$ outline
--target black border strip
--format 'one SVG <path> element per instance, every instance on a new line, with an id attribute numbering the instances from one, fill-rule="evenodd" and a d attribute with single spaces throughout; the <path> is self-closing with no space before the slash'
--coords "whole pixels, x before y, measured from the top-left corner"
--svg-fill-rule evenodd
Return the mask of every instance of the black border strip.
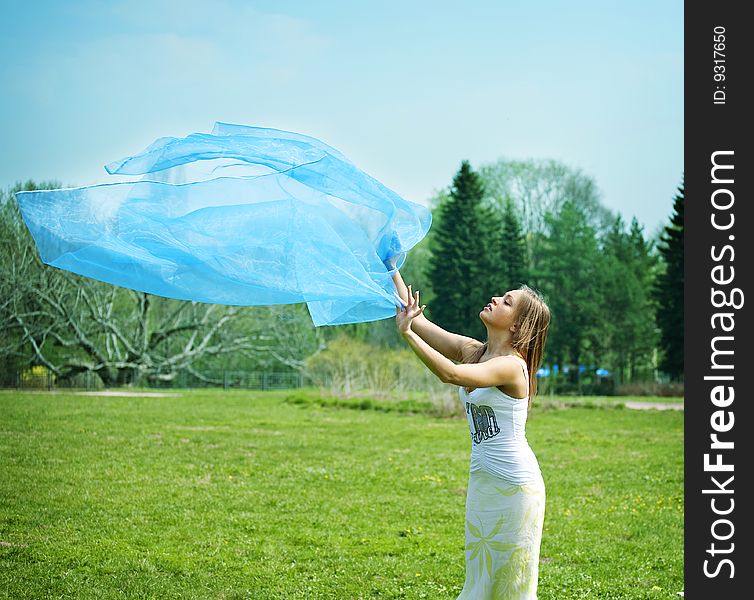
<path id="1" fill-rule="evenodd" d="M 754 266 L 751 231 L 752 171 L 751 143 L 752 97 L 746 90 L 751 89 L 750 26 L 744 15 L 745 2 L 719 1 L 685 3 L 685 26 L 685 157 L 684 275 L 685 429 L 685 526 L 684 567 L 685 599 L 738 599 L 754 598 L 749 562 L 754 550 L 751 526 L 752 498 L 751 472 L 754 432 L 752 424 L 750 364 L 752 337 L 751 308 L 754 304 L 754 291 L 749 284 Z M 715 434 L 720 446 L 712 448 Z M 725 312 L 731 317 L 713 316 Z"/>

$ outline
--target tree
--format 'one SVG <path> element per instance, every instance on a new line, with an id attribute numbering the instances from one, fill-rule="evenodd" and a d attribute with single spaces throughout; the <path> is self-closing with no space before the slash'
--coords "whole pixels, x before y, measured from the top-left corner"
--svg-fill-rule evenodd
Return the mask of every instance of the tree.
<path id="1" fill-rule="evenodd" d="M 482 166 L 479 173 L 490 196 L 502 205 L 511 197 L 520 213 L 523 229 L 527 231 L 545 232 L 547 228 L 545 215 L 557 213 L 565 201 L 569 200 L 581 208 L 587 216 L 588 222 L 596 229 L 607 227 L 612 220 L 612 213 L 601 204 L 599 191 L 593 178 L 580 171 L 555 160 L 510 160 L 502 159 L 493 163 Z"/>
<path id="2" fill-rule="evenodd" d="M 514 203 L 527 239 L 527 264 L 533 275 L 538 268 L 541 259 L 539 251 L 549 228 L 545 215 L 557 215 L 565 202 L 570 201 L 582 211 L 588 224 L 599 233 L 609 228 L 613 219 L 612 212 L 601 204 L 599 191 L 593 178 L 558 161 L 552 160 L 508 160 L 502 159 L 480 168 L 480 174 L 489 195 L 499 211 L 503 213 L 505 203 L 511 198 Z"/>
<path id="3" fill-rule="evenodd" d="M 427 274 L 435 294 L 427 313 L 444 327 L 452 331 L 464 332 L 475 337 L 482 337 L 486 332 L 477 315 L 489 301 L 491 294 L 499 290 L 500 280 L 496 270 L 498 266 L 500 221 L 490 207 L 484 205 L 485 191 L 479 175 L 473 171 L 467 161 L 463 161 L 455 177 L 447 200 L 438 206 L 439 218 L 435 226 L 431 242 L 432 255 Z"/>
<path id="4" fill-rule="evenodd" d="M 635 309 L 639 292 L 631 260 L 631 253 L 623 219 L 618 215 L 610 229 L 602 239 L 601 280 L 602 284 L 601 309 L 603 315 L 600 341 L 603 347 L 602 359 L 608 351 L 613 357 L 611 364 L 612 370 L 617 372 L 617 383 L 624 383 L 629 351 L 633 338 L 633 329 L 631 325 L 631 318 Z"/>
<path id="5" fill-rule="evenodd" d="M 669 223 L 665 228 L 658 247 L 664 268 L 657 278 L 653 293 L 657 303 L 657 325 L 660 332 L 660 346 L 661 355 L 659 368 L 674 380 L 682 380 L 684 367 L 684 306 L 683 302 L 684 282 L 684 186 L 683 178 L 673 202 L 673 212 Z"/>
<path id="6" fill-rule="evenodd" d="M 502 236 L 501 240 L 503 277 L 504 281 L 503 287 L 510 289 L 519 287 L 522 283 L 529 283 L 527 263 L 526 240 L 523 234 L 515 205 L 509 197 L 505 203 L 502 218 Z"/>
<path id="7" fill-rule="evenodd" d="M 552 318 L 548 340 L 548 356 L 559 365 L 566 363 L 577 368 L 587 352 L 594 352 L 593 341 L 600 338 L 601 312 L 601 294 L 598 262 L 600 257 L 594 228 L 589 224 L 586 214 L 574 202 L 566 201 L 557 214 L 546 214 L 545 219 L 548 230 L 542 249 L 542 262 L 538 275 L 542 283 L 541 287 L 549 298 Z M 574 374 L 570 378 L 575 382 L 578 376 Z"/>
<path id="8" fill-rule="evenodd" d="M 654 373 L 654 361 L 653 357 L 659 338 L 659 331 L 656 325 L 656 305 L 653 295 L 653 287 L 657 274 L 657 261 L 652 242 L 645 239 L 643 229 L 634 216 L 629 232 L 629 236 L 633 257 L 632 263 L 639 286 L 640 295 L 637 304 L 634 330 L 636 336 L 628 357 L 628 366 L 632 377 L 636 376 L 643 367 Z"/>
<path id="9" fill-rule="evenodd" d="M 14 291 L 11 282 L 16 260 L 26 252 L 25 245 L 18 242 L 26 239 L 28 233 L 14 203 L 9 200 L 12 196 L 0 189 L 0 327 L 2 331 L 0 338 L 0 358 L 3 372 L 0 373 L 0 381 L 7 385 L 15 384 L 15 374 L 28 365 L 29 349 L 24 349 L 23 335 L 12 328 L 5 326 L 7 320 L 6 316 Z M 61 183 L 54 181 L 40 183 L 39 188 L 50 189 L 61 187 Z M 31 180 L 23 184 L 18 184 L 14 190 L 38 188 Z"/>
<path id="10" fill-rule="evenodd" d="M 638 366 L 651 364 L 652 354 L 655 344 L 655 324 L 654 307 L 651 300 L 651 283 L 653 276 L 653 261 L 641 227 L 636 219 L 632 219 L 630 231 L 626 231 L 622 218 L 618 216 L 602 240 L 601 272 L 600 281 L 603 315 L 600 336 L 594 345 L 602 343 L 601 356 L 617 374 L 616 381 L 620 383 L 633 376 Z"/>
<path id="11" fill-rule="evenodd" d="M 197 370 L 196 365 L 214 357 L 243 356 L 264 367 L 282 363 L 290 368 L 302 368 L 307 351 L 324 347 L 308 316 L 299 306 L 284 311 L 277 307 L 233 307 L 175 300 L 118 287 L 42 264 L 31 236 L 25 226 L 15 201 L 3 197 L 0 208 L 0 325 L 5 333 L 0 345 L 0 357 L 23 363 L 45 365 L 60 379 L 68 379 L 87 370 L 98 375 L 105 385 L 129 384 L 140 375 L 154 381 L 174 379 L 179 372 L 186 371 L 205 381 L 220 382 Z M 38 189 L 32 181 L 12 189 L 10 199 L 18 189 Z"/>

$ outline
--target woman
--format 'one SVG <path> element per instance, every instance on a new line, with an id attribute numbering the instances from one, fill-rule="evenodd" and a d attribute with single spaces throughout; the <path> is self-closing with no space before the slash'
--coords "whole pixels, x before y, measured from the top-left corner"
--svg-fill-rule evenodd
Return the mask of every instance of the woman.
<path id="1" fill-rule="evenodd" d="M 421 360 L 444 382 L 460 386 L 459 394 L 468 419 L 472 441 L 471 461 L 466 505 L 465 546 L 466 570 L 465 585 L 457 600 L 514 599 L 536 599 L 539 555 L 545 504 L 545 487 L 536 458 L 526 441 L 525 424 L 532 397 L 536 394 L 536 372 L 541 364 L 550 318 L 549 308 L 539 294 L 527 286 L 509 291 L 502 297 L 495 297 L 478 313 L 488 331 L 486 343 L 448 332 L 427 320 L 419 303 L 419 292 L 413 293 L 396 270 L 393 276 L 403 308 L 396 307 L 396 323 L 401 334 Z"/>

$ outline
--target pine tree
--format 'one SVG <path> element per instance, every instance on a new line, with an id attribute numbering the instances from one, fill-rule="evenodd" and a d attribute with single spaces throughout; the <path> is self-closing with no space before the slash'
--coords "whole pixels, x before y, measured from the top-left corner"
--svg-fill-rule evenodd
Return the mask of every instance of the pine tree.
<path id="1" fill-rule="evenodd" d="M 432 239 L 432 256 L 427 274 L 435 296 L 427 308 L 428 316 L 446 329 L 476 337 L 484 337 L 485 329 L 479 318 L 479 313 L 488 302 L 491 295 L 496 292 L 491 288 L 497 252 L 495 252 L 490 239 L 490 232 L 497 227 L 492 213 L 483 205 L 484 189 L 481 179 L 471 168 L 467 160 L 463 162 L 453 181 L 450 195 L 437 207 L 440 214 Z"/>
<path id="2" fill-rule="evenodd" d="M 477 303 L 473 307 L 473 317 L 478 333 L 486 338 L 486 330 L 479 316 L 479 312 L 490 300 L 492 296 L 502 296 L 511 286 L 508 280 L 504 250 L 504 244 L 502 236 L 503 226 L 499 210 L 488 202 L 483 202 L 480 206 L 478 212 L 478 220 L 480 233 L 475 245 L 477 254 L 477 267 L 478 271 L 473 281 L 475 288 L 473 293 Z"/>
<path id="3" fill-rule="evenodd" d="M 608 353 L 611 357 L 611 368 L 614 372 L 616 383 L 624 383 L 628 361 L 628 357 L 633 338 L 633 330 L 630 323 L 637 296 L 637 283 L 631 259 L 631 251 L 623 220 L 618 215 L 602 240 L 602 249 L 600 281 L 602 290 L 601 297 L 601 336 L 597 341 L 600 345 L 603 359 Z"/>
<path id="4" fill-rule="evenodd" d="M 645 239 L 643 229 L 634 216 L 629 233 L 629 238 L 632 255 L 632 263 L 636 279 L 639 284 L 639 295 L 636 301 L 636 307 L 632 317 L 634 339 L 629 352 L 628 365 L 632 378 L 637 376 L 643 368 L 652 369 L 652 357 L 658 341 L 658 332 L 656 324 L 656 307 L 652 293 L 652 286 L 656 277 L 657 259 L 653 253 L 651 244 Z"/>
<path id="5" fill-rule="evenodd" d="M 548 297 L 552 315 L 552 322 L 548 339 L 548 354 L 556 364 L 578 367 L 589 348 L 590 340 L 598 337 L 602 291 L 599 280 L 600 271 L 598 267 L 600 255 L 594 228 L 589 225 L 587 215 L 571 201 L 565 201 L 557 215 L 547 214 L 544 218 L 549 231 L 543 245 L 541 266 L 538 275 L 541 280 L 541 287 Z M 577 375 L 573 370 L 569 376 L 572 381 L 577 381 Z"/>
<path id="6" fill-rule="evenodd" d="M 673 212 L 670 224 L 666 226 L 658 246 L 664 266 L 664 271 L 657 277 L 654 289 L 654 295 L 657 302 L 657 325 L 660 331 L 660 344 L 661 356 L 659 368 L 674 380 L 682 379 L 684 366 L 684 306 L 683 302 L 684 284 L 684 185 L 683 180 L 674 199 Z"/>
<path id="7" fill-rule="evenodd" d="M 596 340 L 595 345 L 602 345 L 602 357 L 611 356 L 611 370 L 615 371 L 615 381 L 622 383 L 629 377 L 633 377 L 638 366 L 649 365 L 655 342 L 655 323 L 654 308 L 650 297 L 653 274 L 652 260 L 641 227 L 635 217 L 632 221 L 630 229 L 627 233 L 622 219 L 619 215 L 602 240 L 601 274 L 602 300 L 601 339 Z"/>
<path id="8" fill-rule="evenodd" d="M 502 216 L 502 237 L 501 241 L 502 253 L 502 263 L 504 286 L 506 290 L 518 288 L 522 283 L 528 283 L 528 278 L 526 262 L 526 242 L 515 207 L 511 199 L 507 198 L 505 204 L 505 209 Z"/>

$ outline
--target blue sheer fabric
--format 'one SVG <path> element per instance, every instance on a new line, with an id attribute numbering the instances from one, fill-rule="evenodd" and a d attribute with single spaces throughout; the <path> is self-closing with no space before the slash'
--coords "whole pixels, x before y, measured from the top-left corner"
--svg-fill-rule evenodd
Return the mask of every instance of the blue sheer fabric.
<path id="1" fill-rule="evenodd" d="M 138 180 L 68 189 L 19 192 L 17 197 L 20 209 L 44 263 L 116 285 L 171 298 L 229 305 L 267 305 L 306 302 L 315 326 L 372 321 L 394 316 L 397 304 L 391 271 L 402 266 L 407 252 L 425 236 L 432 223 L 429 209 L 407 201 L 353 165 L 341 153 L 313 137 L 273 129 L 216 123 L 211 134 L 195 133 L 184 138 L 162 137 L 141 153 L 105 166 L 110 174 L 143 176 Z"/>

